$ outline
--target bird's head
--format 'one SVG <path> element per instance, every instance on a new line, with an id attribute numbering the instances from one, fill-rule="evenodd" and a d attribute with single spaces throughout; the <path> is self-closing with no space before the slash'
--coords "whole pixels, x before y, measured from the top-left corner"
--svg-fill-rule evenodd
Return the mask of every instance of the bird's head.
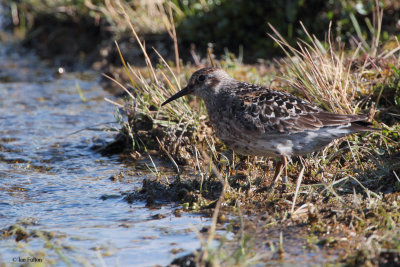
<path id="1" fill-rule="evenodd" d="M 162 106 L 172 101 L 185 95 L 191 94 L 195 95 L 204 99 L 211 98 L 218 94 L 225 83 L 234 81 L 234 79 L 230 76 L 223 70 L 218 68 L 203 68 L 193 73 L 186 87 L 165 101 Z"/>

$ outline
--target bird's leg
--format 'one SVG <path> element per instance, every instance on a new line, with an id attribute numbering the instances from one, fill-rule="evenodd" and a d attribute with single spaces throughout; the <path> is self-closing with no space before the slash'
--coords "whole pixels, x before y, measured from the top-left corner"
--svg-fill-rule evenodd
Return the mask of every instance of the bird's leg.
<path id="1" fill-rule="evenodd" d="M 280 156 L 281 160 L 277 162 L 277 164 L 275 168 L 275 171 L 272 183 L 268 186 L 266 183 L 266 181 L 264 181 L 264 187 L 258 190 L 261 191 L 259 192 L 266 190 L 267 186 L 269 187 L 268 191 L 273 189 L 275 186 L 277 181 L 280 177 L 282 172 L 282 168 L 284 168 L 284 172 L 285 176 L 282 178 L 284 179 L 283 182 L 286 183 L 287 181 L 287 167 L 286 169 L 287 162 L 287 158 L 284 156 Z"/>
<path id="2" fill-rule="evenodd" d="M 275 172 L 274 174 L 273 181 L 275 182 L 276 179 L 279 178 L 282 168 L 283 163 L 282 158 L 281 156 L 281 161 L 277 162 L 277 164 L 275 168 Z"/>
<path id="3" fill-rule="evenodd" d="M 286 167 L 287 161 L 286 157 L 285 156 L 281 156 L 281 160 L 276 163 L 274 178 L 273 177 L 272 182 L 269 186 L 267 183 L 268 182 L 264 180 L 264 186 L 258 190 L 259 192 L 268 191 L 272 190 L 274 188 L 277 181 L 281 175 L 282 169 L 282 167 L 285 168 L 285 175 L 287 175 Z M 265 173 L 264 174 L 265 176 Z"/>
<path id="4" fill-rule="evenodd" d="M 281 155 L 283 156 L 280 157 L 281 159 L 282 160 L 278 162 L 276 167 L 275 169 L 275 173 L 273 178 L 274 182 L 281 176 L 282 169 L 283 167 L 284 175 L 282 178 L 283 183 L 287 183 L 287 160 L 286 156 Z"/>
<path id="5" fill-rule="evenodd" d="M 284 175 L 282 178 L 282 182 L 285 183 L 289 182 L 288 181 L 287 168 L 287 157 L 285 156 L 281 156 L 281 160 L 283 161 Z"/>

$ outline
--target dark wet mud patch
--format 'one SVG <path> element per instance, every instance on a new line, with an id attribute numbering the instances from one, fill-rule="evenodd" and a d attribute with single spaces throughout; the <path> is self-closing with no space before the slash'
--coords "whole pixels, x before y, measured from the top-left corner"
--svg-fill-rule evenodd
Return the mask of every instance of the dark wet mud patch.
<path id="1" fill-rule="evenodd" d="M 190 254 L 174 259 L 169 266 L 174 267 L 178 266 L 181 267 L 194 267 L 198 266 L 196 265 L 198 260 L 196 259 L 196 255 L 194 254 Z"/>
<path id="2" fill-rule="evenodd" d="M 101 143 L 99 143 L 91 147 L 93 151 L 101 153 L 104 156 L 111 156 L 117 154 L 126 154 L 121 156 L 123 157 L 127 157 L 131 154 L 129 152 L 131 151 L 130 147 L 132 146 L 132 141 L 128 136 L 128 135 L 123 133 L 119 133 L 113 138 L 115 139 L 111 142 L 99 144 Z"/>
<path id="3" fill-rule="evenodd" d="M 216 179 L 205 180 L 202 182 L 197 179 L 185 179 L 185 180 L 178 178 L 167 179 L 144 179 L 141 188 L 131 193 L 126 195 L 124 199 L 129 203 L 133 203 L 135 201 L 146 201 L 146 207 L 152 207 L 167 203 L 180 203 L 184 209 L 197 210 L 205 208 L 210 208 L 220 195 L 222 188 L 222 184 Z"/>
<path id="4" fill-rule="evenodd" d="M 14 224 L 1 230 L 0 235 L 1 239 L 13 238 L 17 242 L 23 241 L 28 242 L 33 238 L 43 238 L 49 240 L 53 239 L 55 236 L 59 235 L 54 232 L 42 231 L 43 230 L 28 229 L 32 226 L 36 225 L 38 222 L 33 218 L 25 218 L 21 220 Z"/>

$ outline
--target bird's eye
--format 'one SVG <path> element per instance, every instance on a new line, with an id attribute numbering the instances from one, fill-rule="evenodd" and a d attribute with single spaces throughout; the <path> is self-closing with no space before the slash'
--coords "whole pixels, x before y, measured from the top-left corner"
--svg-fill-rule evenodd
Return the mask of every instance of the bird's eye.
<path id="1" fill-rule="evenodd" d="M 206 78 L 205 75 L 201 75 L 198 77 L 198 81 L 201 82 L 205 81 Z"/>

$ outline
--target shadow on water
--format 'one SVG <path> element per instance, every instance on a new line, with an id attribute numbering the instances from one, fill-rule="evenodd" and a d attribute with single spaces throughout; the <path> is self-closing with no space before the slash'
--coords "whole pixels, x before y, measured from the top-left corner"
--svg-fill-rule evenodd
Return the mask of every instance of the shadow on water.
<path id="1" fill-rule="evenodd" d="M 0 261 L 11 264 L 18 258 L 35 257 L 47 262 L 63 265 L 78 263 L 99 265 L 103 261 L 108 265 L 126 266 L 146 263 L 146 265 L 167 264 L 175 257 L 194 251 L 200 245 L 196 235 L 190 230 L 192 225 L 199 229 L 210 220 L 196 215 L 184 215 L 177 217 L 173 215 L 172 205 L 161 206 L 156 209 L 147 209 L 144 202 L 138 201 L 129 204 L 123 200 L 123 195 L 139 187 L 145 174 L 121 163 L 116 157 L 104 157 L 90 148 L 111 140 L 115 133 L 101 130 L 81 131 L 71 134 L 92 125 L 99 129 L 117 127 L 109 122 L 114 121 L 114 107 L 103 100 L 104 97 L 113 97 L 99 87 L 98 81 L 99 75 L 94 73 L 68 73 L 58 77 L 55 70 L 38 61 L 33 55 L 15 53 L 12 48 L 4 45 L 0 49 L 0 233 Z M 108 178 L 122 171 L 128 173 L 123 180 L 112 181 Z M 77 91 L 79 85 L 87 102 L 82 101 Z M 102 201 L 101 195 L 111 195 L 116 196 Z"/>

